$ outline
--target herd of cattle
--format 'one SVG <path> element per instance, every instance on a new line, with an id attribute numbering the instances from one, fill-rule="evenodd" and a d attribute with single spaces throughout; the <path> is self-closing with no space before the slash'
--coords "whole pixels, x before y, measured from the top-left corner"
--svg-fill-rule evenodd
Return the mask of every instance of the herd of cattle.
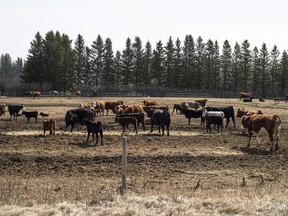
<path id="1" fill-rule="evenodd" d="M 179 104 L 174 104 L 171 115 L 168 106 L 162 106 L 158 104 L 156 100 L 144 100 L 142 105 L 127 105 L 122 101 L 96 101 L 90 104 L 80 104 L 78 108 L 68 110 L 65 115 L 65 120 L 66 126 L 64 130 L 66 131 L 70 125 L 70 131 L 72 132 L 76 124 L 86 125 L 88 134 L 87 139 L 87 143 L 91 133 L 93 140 L 96 134 L 96 144 L 98 144 L 99 134 L 101 141 L 101 145 L 103 145 L 103 136 L 104 126 L 101 121 L 95 121 L 96 116 L 100 116 L 108 115 L 109 109 L 115 114 L 115 123 L 118 123 L 122 129 L 121 138 L 132 123 L 137 135 L 137 129 L 141 123 L 144 131 L 147 124 L 151 125 L 150 131 L 152 134 L 154 126 L 158 126 L 158 131 L 163 137 L 166 126 L 167 136 L 169 136 L 169 130 L 171 123 L 171 116 L 174 112 L 183 114 L 188 120 L 189 126 L 192 118 L 200 118 L 200 125 L 206 124 L 206 131 L 211 133 L 211 125 L 217 126 L 217 132 L 222 132 L 223 127 L 228 127 L 231 118 L 235 128 L 235 112 L 233 106 L 223 107 L 212 107 L 206 106 L 207 99 L 191 101 L 184 101 Z M 259 110 L 251 110 L 237 109 L 236 117 L 241 118 L 241 125 L 244 129 L 243 133 L 248 129 L 248 142 L 247 146 L 250 146 L 251 136 L 256 133 L 258 152 L 260 143 L 259 132 L 262 127 L 268 132 L 270 143 L 270 152 L 274 151 L 278 149 L 278 144 L 279 134 L 281 127 L 281 118 L 277 115 L 270 115 L 264 114 Z M 38 114 L 46 118 L 50 114 L 36 111 L 25 111 L 24 105 L 18 104 L 10 104 L 7 106 L 3 104 L 0 107 L 0 116 L 5 114 L 6 110 L 9 112 L 11 120 L 17 120 L 17 116 L 24 115 L 27 119 L 28 123 L 32 117 L 37 122 Z M 43 121 L 43 125 L 44 137 L 47 130 L 51 134 L 55 134 L 55 119 L 51 118 Z M 226 124 L 224 125 L 225 120 Z"/>

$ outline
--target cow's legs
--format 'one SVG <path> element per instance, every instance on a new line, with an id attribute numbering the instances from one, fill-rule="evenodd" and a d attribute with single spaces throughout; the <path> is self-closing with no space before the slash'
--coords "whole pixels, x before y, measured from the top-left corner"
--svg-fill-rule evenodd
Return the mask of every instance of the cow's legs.
<path id="1" fill-rule="evenodd" d="M 257 144 L 258 154 L 260 154 L 259 147 L 260 149 L 260 138 L 258 132 L 256 136 Z"/>

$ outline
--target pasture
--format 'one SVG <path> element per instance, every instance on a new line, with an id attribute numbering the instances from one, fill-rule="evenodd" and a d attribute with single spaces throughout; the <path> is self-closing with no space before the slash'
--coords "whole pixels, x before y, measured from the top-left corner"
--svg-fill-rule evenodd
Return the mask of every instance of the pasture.
<path id="1" fill-rule="evenodd" d="M 72 133 L 62 131 L 65 127 L 64 117 L 67 110 L 78 107 L 80 103 L 90 103 L 98 99 L 91 97 L 49 97 L 27 98 L 0 98 L 0 104 L 4 103 L 8 104 L 21 103 L 25 105 L 27 111 L 36 111 L 47 113 L 56 120 L 56 135 L 43 134 L 42 120 L 48 118 L 39 116 L 37 124 L 32 118 L 29 124 L 24 116 L 18 116 L 18 121 L 10 121 L 9 112 L 0 118 L 0 215 L 147 215 L 288 215 L 288 103 L 282 102 L 276 104 L 271 99 L 264 102 L 255 101 L 246 104 L 237 98 L 233 99 L 209 98 L 206 106 L 222 107 L 233 106 L 236 112 L 238 108 L 259 109 L 265 114 L 278 114 L 282 121 L 279 148 L 275 153 L 269 153 L 269 137 L 263 130 L 261 134 L 260 154 L 258 154 L 255 137 L 252 137 L 251 147 L 246 147 L 249 137 L 241 135 L 240 118 L 236 118 L 236 129 L 230 121 L 228 128 L 224 128 L 222 133 L 217 133 L 217 128 L 212 128 L 212 134 L 206 132 L 205 126 L 200 126 L 200 119 L 192 119 L 190 126 L 185 116 L 174 113 L 171 117 L 170 137 L 160 136 L 156 127 L 151 135 L 149 124 L 144 132 L 140 126 L 137 136 L 134 131 L 126 131 L 128 160 L 128 168 L 127 190 L 122 197 L 118 189 L 121 184 L 121 128 L 114 120 L 115 116 L 110 110 L 108 115 L 95 117 L 104 124 L 104 145 L 95 146 L 93 141 L 86 142 L 87 135 L 85 126 L 77 125 Z M 174 104 L 194 98 L 152 98 L 162 105 L 169 105 L 171 114 Z M 140 104 L 146 98 L 99 98 L 99 100 L 110 101 L 123 100 L 125 104 Z"/>

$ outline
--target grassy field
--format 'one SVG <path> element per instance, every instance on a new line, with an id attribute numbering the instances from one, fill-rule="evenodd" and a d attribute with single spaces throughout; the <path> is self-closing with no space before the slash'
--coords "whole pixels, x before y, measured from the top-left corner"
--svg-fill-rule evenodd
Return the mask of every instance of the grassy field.
<path id="1" fill-rule="evenodd" d="M 33 118 L 27 124 L 24 116 L 19 116 L 17 121 L 11 121 L 9 115 L 0 116 L 0 215 L 192 215 L 288 215 L 288 126 L 288 102 L 275 103 L 271 100 L 260 102 L 256 100 L 251 103 L 244 103 L 238 99 L 228 99 L 208 98 L 207 106 L 218 107 L 233 106 L 236 112 L 237 108 L 258 109 L 267 114 L 278 114 L 282 120 L 279 150 L 270 155 L 268 135 L 263 131 L 261 135 L 260 155 L 258 152 L 254 136 L 250 148 L 246 147 L 248 137 L 241 134 L 240 119 L 236 118 L 236 129 L 231 124 L 220 133 L 213 129 L 211 134 L 206 132 L 205 127 L 200 126 L 200 119 L 192 119 L 191 126 L 183 115 L 172 114 L 170 136 L 159 136 L 156 129 L 150 134 L 150 125 L 145 132 L 140 126 L 137 136 L 133 131 L 126 132 L 128 158 L 128 168 L 127 191 L 121 196 L 119 188 L 121 184 L 121 129 L 114 121 L 114 114 L 110 111 L 108 115 L 96 117 L 105 124 L 104 137 L 104 145 L 95 145 L 92 141 L 86 142 L 87 133 L 85 127 L 78 125 L 73 132 L 64 132 L 64 117 L 67 110 L 78 107 L 79 103 L 92 103 L 97 98 L 68 97 L 9 98 L 2 97 L 0 103 L 10 104 L 20 103 L 25 105 L 26 110 L 35 110 L 47 113 L 57 121 L 56 136 L 43 136 L 42 124 L 43 116 L 35 123 Z M 171 109 L 175 103 L 196 98 L 150 98 L 157 100 L 162 105 L 168 105 Z M 145 98 L 98 98 L 105 101 L 123 100 L 125 104 L 141 104 Z"/>

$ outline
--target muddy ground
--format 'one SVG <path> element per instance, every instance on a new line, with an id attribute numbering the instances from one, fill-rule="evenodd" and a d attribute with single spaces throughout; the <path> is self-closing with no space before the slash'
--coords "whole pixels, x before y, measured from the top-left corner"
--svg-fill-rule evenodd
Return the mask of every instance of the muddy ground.
<path id="1" fill-rule="evenodd" d="M 151 125 L 147 125 L 146 132 L 141 126 L 137 135 L 132 131 L 126 132 L 127 142 L 128 177 L 127 181 L 128 191 L 143 194 L 191 196 L 198 191 L 209 191 L 220 195 L 223 191 L 236 189 L 244 187 L 253 189 L 262 184 L 271 185 L 276 189 L 287 193 L 288 179 L 288 133 L 287 121 L 288 111 L 286 103 L 275 104 L 271 101 L 263 103 L 254 102 L 246 104 L 236 99 L 208 99 L 208 106 L 234 105 L 235 110 L 241 107 L 248 109 L 260 109 L 265 113 L 278 114 L 283 121 L 281 133 L 279 150 L 270 155 L 269 150 L 269 142 L 267 134 L 262 133 L 260 155 L 256 147 L 256 138 L 252 139 L 251 147 L 246 147 L 248 137 L 241 134 L 240 119 L 236 117 L 236 129 L 231 124 L 220 133 L 213 128 L 211 134 L 206 132 L 205 127 L 200 126 L 200 119 L 193 119 L 190 126 L 183 115 L 171 114 L 172 123 L 170 130 L 170 136 L 160 136 L 155 128 L 153 133 L 149 133 Z M 54 202 L 66 200 L 80 200 L 85 199 L 94 200 L 98 197 L 106 197 L 110 194 L 117 193 L 121 184 L 121 128 L 114 121 L 114 116 L 110 111 L 108 116 L 100 116 L 96 118 L 106 125 L 104 132 L 104 145 L 96 145 L 93 141 L 86 142 L 87 133 L 84 126 L 77 126 L 73 132 L 64 132 L 64 119 L 65 113 L 68 109 L 77 107 L 79 100 L 66 103 L 65 99 L 42 99 L 27 99 L 23 102 L 28 110 L 36 110 L 48 113 L 57 121 L 55 136 L 51 135 L 43 136 L 42 123 L 43 117 L 39 117 L 37 123 L 32 118 L 28 124 L 24 116 L 19 116 L 17 121 L 11 121 L 9 115 L 0 117 L 0 161 L 1 203 L 13 203 L 17 197 L 23 196 L 27 200 L 31 198 L 40 202 Z M 161 99 L 163 104 L 171 106 L 183 99 Z M 1 103 L 16 103 L 17 99 L 11 99 L 1 98 Z M 131 99 L 133 103 L 140 103 L 142 99 Z M 92 100 L 86 97 L 85 101 Z"/>

